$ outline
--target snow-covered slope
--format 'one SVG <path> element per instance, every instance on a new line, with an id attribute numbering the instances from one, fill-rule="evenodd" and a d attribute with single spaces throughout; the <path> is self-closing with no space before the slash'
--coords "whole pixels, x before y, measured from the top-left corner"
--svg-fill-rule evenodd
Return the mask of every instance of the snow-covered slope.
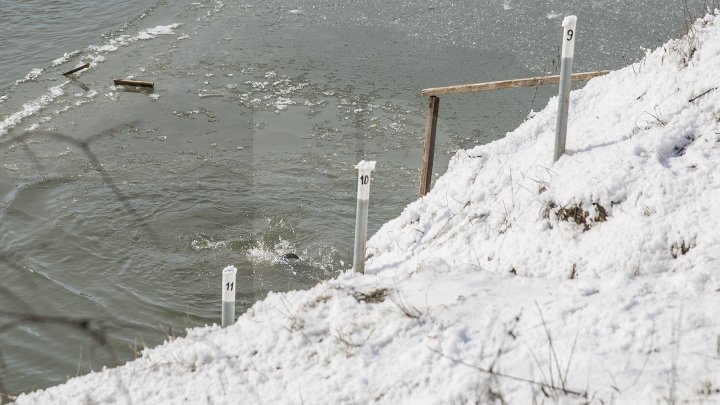
<path id="1" fill-rule="evenodd" d="M 192 330 L 187 337 L 144 352 L 142 357 L 121 367 L 75 378 L 64 385 L 21 396 L 17 403 L 294 403 L 298 404 L 381 403 L 435 404 L 480 403 L 628 403 L 720 402 L 720 207 L 720 75 L 720 18 L 708 17 L 698 22 L 690 35 L 649 53 L 643 61 L 590 82 L 581 90 L 572 92 L 567 154 L 552 164 L 556 100 L 501 141 L 459 152 L 429 195 L 409 205 L 400 217 L 386 224 L 368 243 L 370 258 L 365 276 L 349 273 L 305 291 L 269 295 L 228 328 L 209 327 Z"/>

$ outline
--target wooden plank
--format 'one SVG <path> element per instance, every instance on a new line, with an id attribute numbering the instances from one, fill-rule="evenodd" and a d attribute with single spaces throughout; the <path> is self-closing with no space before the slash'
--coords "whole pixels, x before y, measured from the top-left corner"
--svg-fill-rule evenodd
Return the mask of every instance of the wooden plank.
<path id="1" fill-rule="evenodd" d="M 439 98 L 436 96 L 430 96 L 426 122 L 426 126 L 424 144 L 424 152 L 421 165 L 420 185 L 419 196 L 424 196 L 430 191 L 432 180 L 432 171 L 434 158 L 437 124 L 439 109 Z"/>
<path id="2" fill-rule="evenodd" d="M 114 79 L 113 81 L 116 86 L 120 85 L 131 86 L 145 87 L 152 88 L 154 87 L 154 82 L 150 81 L 129 80 L 123 79 Z"/>
<path id="3" fill-rule="evenodd" d="M 502 89 L 534 86 L 559 83 L 560 76 L 556 75 L 552 76 L 545 76 L 511 80 L 488 82 L 483 83 L 459 85 L 425 89 L 421 92 L 425 96 L 437 96 L 447 94 L 455 94 Z M 572 81 L 586 81 L 598 76 L 606 75 L 612 71 L 605 70 L 599 71 L 577 73 L 572 75 Z"/>
<path id="4" fill-rule="evenodd" d="M 86 69 L 90 67 L 90 64 L 88 63 L 83 64 L 83 65 L 70 70 L 62 74 L 65 75 L 69 75 L 78 72 L 78 71 Z"/>

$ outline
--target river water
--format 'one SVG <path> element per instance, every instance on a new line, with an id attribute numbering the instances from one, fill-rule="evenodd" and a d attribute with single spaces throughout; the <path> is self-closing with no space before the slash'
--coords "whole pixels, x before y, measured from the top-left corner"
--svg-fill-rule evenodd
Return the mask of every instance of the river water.
<path id="1" fill-rule="evenodd" d="M 0 78 L 0 143 L 24 134 L 23 142 L 5 143 L 0 151 L 0 348 L 3 390 L 14 394 L 63 382 L 73 376 L 132 359 L 143 347 L 155 345 L 189 327 L 219 322 L 221 269 L 233 263 L 238 269 L 238 314 L 270 292 L 306 288 L 351 268 L 356 186 L 354 165 L 361 159 L 377 160 L 371 191 L 369 226 L 370 235 L 416 197 L 426 101 L 420 94 L 422 88 L 557 73 L 562 16 L 578 14 L 575 71 L 619 68 L 639 59 L 645 51 L 683 33 L 687 13 L 678 1 L 506 1 L 432 0 L 419 2 L 366 0 L 344 4 L 329 0 L 249 1 L 138 0 L 115 2 L 96 0 L 2 1 L 0 57 L 4 63 Z M 453 151 L 496 139 L 519 124 L 531 110 L 542 108 L 558 89 L 553 86 L 442 98 L 435 172 L 443 172 Z M 145 91 L 112 86 L 115 77 L 155 81 L 155 90 Z M 93 66 L 67 79 L 61 73 L 86 62 Z M 689 13 L 700 16 L 702 3 L 690 3 Z M 297 253 L 299 260 L 283 259 L 285 253 Z"/>

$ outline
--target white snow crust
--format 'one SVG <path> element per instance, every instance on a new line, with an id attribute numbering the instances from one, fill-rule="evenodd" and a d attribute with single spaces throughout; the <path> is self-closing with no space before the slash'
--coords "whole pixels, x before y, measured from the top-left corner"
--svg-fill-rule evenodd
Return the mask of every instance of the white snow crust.
<path id="1" fill-rule="evenodd" d="M 456 153 L 446 174 L 438 179 L 429 195 L 410 204 L 398 218 L 386 223 L 368 243 L 367 275 L 347 273 L 308 290 L 268 295 L 226 329 L 213 326 L 191 329 L 188 336 L 144 351 L 141 357 L 122 366 L 74 378 L 63 385 L 19 396 L 17 404 L 115 403 L 314 404 L 616 403 L 720 403 L 720 316 L 720 219 L 720 77 L 720 20 L 710 15 L 697 23 L 689 36 L 671 41 L 631 66 L 596 79 L 572 93 L 566 155 L 552 164 L 557 99 L 501 140 Z"/>

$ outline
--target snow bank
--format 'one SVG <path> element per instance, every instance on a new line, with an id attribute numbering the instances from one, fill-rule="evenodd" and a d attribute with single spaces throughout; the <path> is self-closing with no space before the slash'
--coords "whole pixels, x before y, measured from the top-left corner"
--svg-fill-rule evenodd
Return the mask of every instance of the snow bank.
<path id="1" fill-rule="evenodd" d="M 144 352 L 141 358 L 117 368 L 72 379 L 63 385 L 19 397 L 18 404 L 83 402 L 94 403 L 305 403 L 309 404 L 372 403 L 444 404 L 473 403 L 671 403 L 685 401 L 720 401 L 720 322 L 715 312 L 719 301 L 720 193 L 720 90 L 715 68 L 720 65 L 720 29 L 714 16 L 699 21 L 692 34 L 649 53 L 643 61 L 593 81 L 572 94 L 566 155 L 552 165 L 556 100 L 502 140 L 458 153 L 429 195 L 409 205 L 398 218 L 386 224 L 368 243 L 370 257 L 365 277 L 349 273 L 305 291 L 269 295 L 228 328 L 196 328 L 186 337 Z"/>

